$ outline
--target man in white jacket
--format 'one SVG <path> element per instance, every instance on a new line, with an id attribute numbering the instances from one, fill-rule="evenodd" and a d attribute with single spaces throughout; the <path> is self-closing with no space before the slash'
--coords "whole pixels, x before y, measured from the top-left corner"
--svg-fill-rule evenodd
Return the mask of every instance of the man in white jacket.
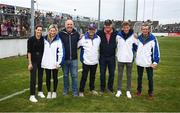
<path id="1" fill-rule="evenodd" d="M 79 92 L 80 90 L 79 96 L 82 97 L 84 96 L 84 90 L 88 74 L 90 71 L 89 84 L 90 90 L 92 93 L 92 94 L 96 95 L 98 94 L 96 90 L 95 92 L 95 87 L 94 85 L 96 72 L 97 66 L 99 62 L 99 51 L 100 41 L 100 37 L 95 33 L 97 28 L 95 24 L 93 23 L 91 23 L 88 27 L 88 33 L 87 31 L 83 37 L 82 37 L 78 43 L 78 47 L 80 47 L 81 48 L 80 59 L 83 65 L 82 66 L 83 70 L 82 72 L 82 76 L 81 78 Z"/>
<path id="2" fill-rule="evenodd" d="M 122 93 L 122 80 L 123 76 L 124 66 L 126 66 L 127 83 L 126 94 L 128 98 L 132 98 L 130 91 L 131 89 L 131 77 L 132 69 L 134 54 L 134 46 L 136 42 L 137 44 L 137 37 L 135 33 L 134 33 L 132 29 L 130 29 L 130 23 L 128 22 L 123 22 L 122 25 L 122 31 L 118 33 L 117 38 L 116 36 L 117 44 L 117 51 L 116 55 L 118 62 L 118 90 L 116 94 L 116 97 L 120 97 Z"/>
<path id="3" fill-rule="evenodd" d="M 143 23 L 141 27 L 142 34 L 139 36 L 138 37 L 137 48 L 136 61 L 138 74 L 137 95 L 137 96 L 141 96 L 142 88 L 142 82 L 143 72 L 144 68 L 146 68 L 148 79 L 148 84 L 149 88 L 148 93 L 149 97 L 152 97 L 153 95 L 153 69 L 155 69 L 156 68 L 158 63 L 159 63 L 160 55 L 159 47 L 158 42 L 156 38 L 153 34 L 150 33 L 151 27 L 148 23 Z"/>
<path id="4" fill-rule="evenodd" d="M 58 31 L 56 26 L 54 25 L 50 25 L 49 28 L 49 32 L 47 36 L 45 36 L 44 41 L 44 51 L 41 66 L 45 69 L 46 75 L 46 84 L 48 92 L 47 97 L 49 99 L 58 97 L 56 92 L 58 83 L 58 68 L 59 68 L 61 63 L 63 59 L 63 46 L 60 38 L 58 34 L 57 36 L 57 31 Z M 53 82 L 54 88 L 52 94 L 51 91 L 51 73 L 53 74 Z"/>

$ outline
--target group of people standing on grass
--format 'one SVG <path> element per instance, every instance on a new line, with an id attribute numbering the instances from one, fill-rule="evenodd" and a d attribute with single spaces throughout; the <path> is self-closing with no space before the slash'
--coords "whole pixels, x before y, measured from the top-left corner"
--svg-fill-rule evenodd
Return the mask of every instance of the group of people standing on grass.
<path id="1" fill-rule="evenodd" d="M 82 36 L 74 29 L 74 25 L 73 20 L 69 19 L 65 21 L 65 28 L 58 32 L 57 26 L 53 24 L 49 26 L 48 31 L 48 35 L 43 37 L 42 32 L 43 27 L 40 25 L 35 26 L 35 35 L 29 38 L 27 46 L 28 58 L 29 63 L 28 65 L 28 69 L 30 72 L 30 96 L 29 100 L 32 102 L 38 102 L 35 96 L 36 82 L 36 73 L 38 73 L 38 95 L 42 98 L 46 98 L 42 90 L 43 70 L 45 70 L 46 74 L 47 99 L 55 98 L 57 97 L 58 75 L 58 69 L 62 66 L 63 76 L 63 80 L 64 84 L 63 95 L 68 95 L 70 91 L 70 87 L 69 74 L 70 72 L 72 83 L 72 95 L 75 97 L 79 96 L 84 98 L 84 91 L 86 83 L 88 77 L 88 73 L 90 73 L 89 80 L 89 85 L 90 93 L 94 95 L 100 94 L 95 89 L 95 84 L 96 72 L 98 64 L 100 68 L 100 93 L 102 94 L 107 91 L 113 93 L 114 91 L 114 79 L 115 75 L 116 59 L 118 63 L 118 82 L 117 93 L 114 95 L 119 98 L 122 94 L 122 80 L 123 76 L 124 66 L 126 67 L 127 82 L 126 95 L 128 98 L 132 98 L 131 91 L 131 86 L 132 68 L 134 59 L 136 60 L 138 76 L 137 91 L 137 96 L 141 96 L 142 88 L 142 82 L 143 72 L 144 68 L 146 68 L 148 79 L 148 85 L 149 87 L 148 94 L 151 98 L 153 95 L 153 71 L 157 66 L 159 62 L 160 56 L 158 42 L 154 35 L 150 33 L 151 27 L 148 23 L 143 23 L 141 27 L 142 34 L 138 35 L 131 29 L 129 22 L 122 22 L 122 30 L 119 32 L 113 28 L 113 24 L 111 20 L 105 20 L 103 29 L 97 31 L 96 24 L 92 23 L 88 25 L 88 29 L 86 33 Z M 80 60 L 82 64 L 82 74 L 79 89 L 78 88 L 78 56 L 77 52 L 80 48 Z M 51 90 L 51 73 L 53 77 L 53 90 Z M 106 85 L 106 73 L 107 67 L 109 74 L 108 79 Z"/>

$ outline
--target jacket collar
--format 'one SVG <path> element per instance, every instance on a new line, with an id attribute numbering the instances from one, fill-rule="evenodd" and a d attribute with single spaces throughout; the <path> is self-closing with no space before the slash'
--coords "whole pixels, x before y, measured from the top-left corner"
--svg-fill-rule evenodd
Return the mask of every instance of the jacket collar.
<path id="1" fill-rule="evenodd" d="M 51 43 L 52 43 L 57 40 L 60 39 L 59 35 L 56 35 L 52 41 Z M 48 41 L 49 43 L 48 39 L 48 35 L 46 35 L 44 39 Z"/>
<path id="2" fill-rule="evenodd" d="M 70 33 L 68 33 L 66 29 L 63 29 L 62 32 L 65 32 L 63 33 L 70 35 L 68 34 L 73 34 L 77 31 L 73 28 L 72 32 Z"/>
<path id="3" fill-rule="evenodd" d="M 113 27 L 112 30 L 111 34 L 117 33 L 116 32 L 116 31 Z M 104 29 L 103 27 L 102 31 L 105 35 Z"/>
<path id="4" fill-rule="evenodd" d="M 154 35 L 150 33 L 146 41 L 145 39 L 144 41 L 143 37 L 142 33 L 139 37 L 138 35 L 138 38 L 143 45 L 155 39 Z"/>
<path id="5" fill-rule="evenodd" d="M 92 39 L 89 37 L 89 33 L 87 32 L 84 34 L 86 40 L 87 39 Z M 93 39 L 98 38 L 97 34 L 95 33 L 93 37 Z"/>
<path id="6" fill-rule="evenodd" d="M 132 36 L 134 32 L 132 29 L 130 29 L 128 34 L 125 34 L 125 32 L 123 30 L 117 34 L 120 36 L 125 40 Z"/>

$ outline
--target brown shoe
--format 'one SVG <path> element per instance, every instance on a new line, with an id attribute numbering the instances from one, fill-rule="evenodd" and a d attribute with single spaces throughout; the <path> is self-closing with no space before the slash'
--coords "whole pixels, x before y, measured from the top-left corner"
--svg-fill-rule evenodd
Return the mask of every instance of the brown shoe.
<path id="1" fill-rule="evenodd" d="M 136 96 L 141 96 L 141 92 L 139 91 L 137 91 Z"/>
<path id="2" fill-rule="evenodd" d="M 153 92 L 148 92 L 149 97 L 153 97 Z"/>

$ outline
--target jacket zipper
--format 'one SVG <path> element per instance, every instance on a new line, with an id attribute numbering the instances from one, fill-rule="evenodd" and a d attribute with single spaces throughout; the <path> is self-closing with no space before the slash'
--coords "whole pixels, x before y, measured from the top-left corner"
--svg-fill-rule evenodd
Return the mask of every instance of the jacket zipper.
<path id="1" fill-rule="evenodd" d="M 69 40 L 70 52 L 70 61 L 72 59 L 72 55 L 71 46 L 71 35 L 69 35 Z"/>
<path id="2" fill-rule="evenodd" d="M 93 47 L 93 39 L 91 39 L 92 45 Z"/>
<path id="3" fill-rule="evenodd" d="M 72 47 L 71 42 L 71 36 L 73 33 L 68 34 L 67 32 L 63 31 L 63 32 L 69 36 L 69 41 L 70 53 L 70 61 L 72 58 L 72 56 L 71 45 Z"/>

